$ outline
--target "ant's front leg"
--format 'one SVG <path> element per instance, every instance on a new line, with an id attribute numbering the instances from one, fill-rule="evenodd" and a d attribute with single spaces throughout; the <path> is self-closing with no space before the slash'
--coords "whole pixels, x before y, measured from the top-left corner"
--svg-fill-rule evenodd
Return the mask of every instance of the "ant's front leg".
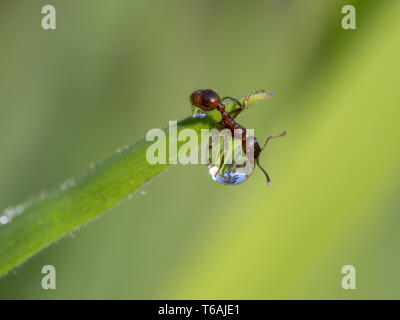
<path id="1" fill-rule="evenodd" d="M 226 100 L 230 100 L 236 103 L 236 104 L 240 107 L 230 112 L 229 114 L 232 119 L 235 119 L 240 112 L 244 109 L 246 105 L 243 104 L 238 100 L 234 98 L 228 96 L 221 98 L 221 101 Z"/>

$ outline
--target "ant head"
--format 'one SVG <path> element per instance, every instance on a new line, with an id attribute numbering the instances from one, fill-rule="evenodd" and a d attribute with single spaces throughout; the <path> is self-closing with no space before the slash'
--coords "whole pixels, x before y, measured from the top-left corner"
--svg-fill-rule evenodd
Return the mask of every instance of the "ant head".
<path id="1" fill-rule="evenodd" d="M 221 101 L 219 95 L 214 91 L 210 89 L 200 89 L 195 91 L 191 94 L 190 99 L 191 104 L 192 104 L 200 108 L 205 111 L 210 111 L 216 109 L 221 103 Z"/>

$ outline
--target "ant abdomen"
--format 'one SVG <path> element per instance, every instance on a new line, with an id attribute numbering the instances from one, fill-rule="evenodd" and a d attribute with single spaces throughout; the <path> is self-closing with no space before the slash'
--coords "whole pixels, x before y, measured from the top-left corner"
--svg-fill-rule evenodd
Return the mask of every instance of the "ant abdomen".
<path id="1" fill-rule="evenodd" d="M 245 140 L 242 140 L 242 148 L 246 153 L 246 155 L 252 157 L 254 161 L 258 159 L 261 152 L 262 151 L 260 146 L 257 140 L 254 136 L 247 135 Z"/>

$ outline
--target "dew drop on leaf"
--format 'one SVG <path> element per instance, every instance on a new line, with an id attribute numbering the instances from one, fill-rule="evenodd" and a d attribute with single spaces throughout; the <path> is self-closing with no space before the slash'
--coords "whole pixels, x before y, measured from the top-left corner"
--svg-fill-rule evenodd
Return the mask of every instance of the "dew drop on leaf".
<path id="1" fill-rule="evenodd" d="M 9 222 L 9 218 L 6 216 L 4 215 L 0 217 L 0 224 L 5 224 Z"/>
<path id="2" fill-rule="evenodd" d="M 254 170 L 254 160 L 249 160 L 243 151 L 242 144 L 240 139 L 233 139 L 232 148 L 224 148 L 224 143 L 220 141 L 217 150 L 216 155 L 213 156 L 211 150 L 209 156 L 209 164 L 207 166 L 208 171 L 212 179 L 215 181 L 225 185 L 237 185 L 247 180 L 251 175 Z M 220 167 L 221 159 L 224 154 L 224 164 Z M 230 151 L 231 156 L 228 155 Z M 215 146 L 214 142 L 213 146 Z"/>

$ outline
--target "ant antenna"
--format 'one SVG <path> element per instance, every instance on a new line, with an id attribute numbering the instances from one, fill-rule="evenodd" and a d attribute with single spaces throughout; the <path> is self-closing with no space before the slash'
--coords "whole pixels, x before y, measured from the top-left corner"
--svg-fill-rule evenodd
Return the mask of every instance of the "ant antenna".
<path id="1" fill-rule="evenodd" d="M 263 169 L 259 163 L 259 158 L 257 158 L 256 161 L 258 167 L 262 170 L 266 177 L 268 186 L 269 188 L 271 184 L 271 180 L 267 172 Z"/>

